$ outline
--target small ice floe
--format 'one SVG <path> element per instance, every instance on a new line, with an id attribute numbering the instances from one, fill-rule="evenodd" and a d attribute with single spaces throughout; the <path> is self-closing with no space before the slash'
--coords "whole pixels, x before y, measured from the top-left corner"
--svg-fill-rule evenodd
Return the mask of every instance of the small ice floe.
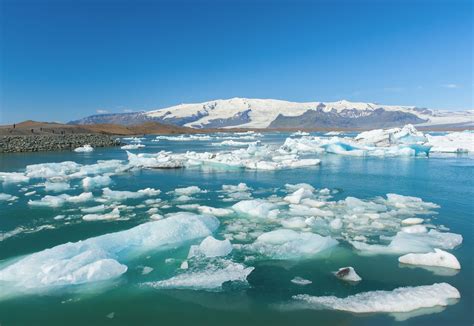
<path id="1" fill-rule="evenodd" d="M 183 273 L 166 280 L 146 283 L 144 284 L 159 289 L 189 289 L 196 290 L 219 291 L 223 289 L 224 283 L 231 282 L 236 282 L 247 283 L 247 276 L 253 271 L 254 267 L 247 267 L 241 264 L 228 261 L 224 261 L 220 266 L 212 264 L 208 265 L 203 269 L 187 271 Z"/>
<path id="2" fill-rule="evenodd" d="M 269 232 L 266 232 L 257 237 L 254 243 L 245 246 L 245 249 L 256 252 L 264 256 L 273 258 L 274 259 L 299 259 L 313 256 L 337 245 L 338 241 L 330 237 L 326 237 L 316 234 L 308 232 L 299 232 L 287 229 L 280 229 Z"/>
<path id="3" fill-rule="evenodd" d="M 407 254 L 398 258 L 399 262 L 405 264 L 424 266 L 442 267 L 460 270 L 461 269 L 461 265 L 455 256 L 449 253 L 435 247 L 434 252 L 419 254 L 413 253 Z"/>
<path id="4" fill-rule="evenodd" d="M 306 285 L 312 284 L 312 281 L 305 279 L 301 277 L 297 276 L 298 277 L 294 277 L 291 281 L 292 283 L 303 286 Z"/>
<path id="5" fill-rule="evenodd" d="M 87 144 L 85 145 L 74 149 L 74 152 L 90 152 L 94 151 L 94 149 L 91 145 Z"/>
<path id="6" fill-rule="evenodd" d="M 189 264 L 187 260 L 186 260 L 182 262 L 180 266 L 180 270 L 181 269 L 185 270 L 189 268 Z"/>
<path id="7" fill-rule="evenodd" d="M 119 219 L 120 217 L 120 213 L 119 208 L 116 208 L 111 211 L 111 212 L 104 214 L 88 214 L 83 216 L 82 219 L 85 221 L 95 221 L 108 220 L 112 220 Z"/>
<path id="8" fill-rule="evenodd" d="M 148 266 L 144 266 L 142 270 L 142 275 L 146 275 L 150 273 L 154 270 L 153 268 Z"/>
<path id="9" fill-rule="evenodd" d="M 356 313 L 401 313 L 408 312 L 423 308 L 430 308 L 440 306 L 446 306 L 453 303 L 452 299 L 459 299 L 461 296 L 458 290 L 452 286 L 446 283 L 436 283 L 431 285 L 397 288 L 391 291 L 372 291 L 360 293 L 343 298 L 339 298 L 334 296 L 313 296 L 302 294 L 293 296 L 294 299 L 303 303 L 302 308 L 327 309 L 345 311 Z"/>
<path id="10" fill-rule="evenodd" d="M 231 253 L 232 249 L 232 245 L 228 239 L 224 240 L 218 240 L 211 236 L 207 236 L 198 246 L 191 246 L 188 256 L 190 258 L 201 254 L 208 258 L 226 256 Z"/>
<path id="11" fill-rule="evenodd" d="M 14 201 L 19 198 L 16 196 L 15 196 L 8 194 L 4 193 L 0 193 L 0 202 L 5 201 Z"/>
<path id="12" fill-rule="evenodd" d="M 126 150 L 133 150 L 143 148 L 146 146 L 142 144 L 137 143 L 139 144 L 130 144 L 122 146 L 121 145 L 121 149 Z"/>
<path id="13" fill-rule="evenodd" d="M 161 191 L 157 189 L 149 188 L 142 189 L 135 192 L 129 191 L 118 191 L 112 190 L 109 188 L 104 188 L 103 191 L 103 196 L 107 199 L 115 201 L 121 201 L 131 199 L 139 199 L 145 197 L 150 197 L 160 195 Z"/>
<path id="14" fill-rule="evenodd" d="M 112 312 L 106 315 L 106 317 L 110 319 L 113 319 L 115 315 L 115 312 Z"/>
<path id="15" fill-rule="evenodd" d="M 44 190 L 47 192 L 60 192 L 70 190 L 70 184 L 66 182 L 49 182 L 49 181 L 44 184 Z"/>
<path id="16" fill-rule="evenodd" d="M 402 227 L 401 230 L 402 232 L 409 233 L 425 233 L 428 231 L 426 227 L 427 226 L 421 225 L 409 225 L 411 226 Z"/>
<path id="17" fill-rule="evenodd" d="M 197 186 L 190 186 L 188 187 L 180 188 L 176 188 L 174 191 L 175 194 L 179 196 L 181 195 L 185 195 L 188 196 L 201 193 L 205 193 L 207 191 L 203 190 Z"/>
<path id="18" fill-rule="evenodd" d="M 94 198 L 91 192 L 85 192 L 81 194 L 76 196 L 72 196 L 65 194 L 54 196 L 47 195 L 40 199 L 36 201 L 30 200 L 28 201 L 28 205 L 34 206 L 47 207 L 58 207 L 62 206 L 67 203 L 80 203 L 90 201 L 94 199 Z"/>
<path id="19" fill-rule="evenodd" d="M 405 225 L 412 225 L 421 224 L 425 221 L 421 218 L 411 217 L 413 218 L 407 218 L 401 221 L 402 224 Z"/>
<path id="20" fill-rule="evenodd" d="M 110 184 L 112 181 L 110 177 L 106 175 L 97 175 L 99 176 L 90 177 L 86 177 L 82 180 L 82 184 L 83 188 L 89 189 L 106 186 Z"/>
<path id="21" fill-rule="evenodd" d="M 362 280 L 362 279 L 355 271 L 353 267 L 344 267 L 339 269 L 338 270 L 338 271 L 333 273 L 335 276 L 340 279 L 344 281 L 353 282 L 358 282 Z"/>

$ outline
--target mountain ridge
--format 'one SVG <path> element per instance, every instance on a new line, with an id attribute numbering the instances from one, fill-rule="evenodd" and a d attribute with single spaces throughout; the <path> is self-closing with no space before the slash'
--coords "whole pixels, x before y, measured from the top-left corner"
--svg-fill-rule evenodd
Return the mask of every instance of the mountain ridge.
<path id="1" fill-rule="evenodd" d="M 230 98 L 197 103 L 182 104 L 154 110 L 137 112 L 94 115 L 70 122 L 72 124 L 88 124 L 107 123 L 131 125 L 147 122 L 154 122 L 197 129 L 210 128 L 246 128 L 250 129 L 281 128 L 288 129 L 307 128 L 347 128 L 362 129 L 394 127 L 409 123 L 422 126 L 450 125 L 472 127 L 474 119 L 473 111 L 450 111 L 434 110 L 412 106 L 383 105 L 369 102 L 352 102 L 345 100 L 333 102 L 294 102 L 271 99 Z"/>

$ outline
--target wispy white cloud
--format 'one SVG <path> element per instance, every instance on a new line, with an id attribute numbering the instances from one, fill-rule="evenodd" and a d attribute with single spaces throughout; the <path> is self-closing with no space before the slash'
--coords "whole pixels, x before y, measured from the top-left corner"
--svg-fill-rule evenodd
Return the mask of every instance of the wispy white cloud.
<path id="1" fill-rule="evenodd" d="M 459 88 L 459 85 L 452 83 L 448 83 L 450 84 L 443 84 L 442 87 L 452 89 Z"/>
<path id="2" fill-rule="evenodd" d="M 105 114 L 110 112 L 107 110 L 101 109 L 99 109 L 95 111 L 99 114 Z"/>

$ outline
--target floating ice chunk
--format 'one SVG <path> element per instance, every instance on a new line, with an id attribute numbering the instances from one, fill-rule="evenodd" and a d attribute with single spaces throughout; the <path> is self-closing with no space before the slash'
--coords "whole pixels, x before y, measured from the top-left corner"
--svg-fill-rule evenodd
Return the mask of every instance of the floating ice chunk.
<path id="1" fill-rule="evenodd" d="M 16 196 L 15 196 L 8 194 L 4 193 L 0 193 L 0 202 L 5 201 L 14 201 L 19 198 Z"/>
<path id="2" fill-rule="evenodd" d="M 139 144 L 130 144 L 122 146 L 121 145 L 121 149 L 126 150 L 132 150 L 136 149 L 143 148 L 146 146 L 142 144 L 137 143 Z"/>
<path id="3" fill-rule="evenodd" d="M 298 276 L 294 278 L 290 281 L 293 283 L 299 285 L 303 285 L 301 286 L 312 284 L 312 281 L 302 278 Z"/>
<path id="4" fill-rule="evenodd" d="M 74 152 L 90 152 L 94 151 L 94 149 L 91 145 L 87 144 L 81 147 L 78 147 L 74 149 Z"/>
<path id="5" fill-rule="evenodd" d="M 290 218 L 289 218 L 281 220 L 281 224 L 284 228 L 293 229 L 302 229 L 308 226 L 303 217 L 292 217 Z"/>
<path id="6" fill-rule="evenodd" d="M 44 184 L 45 190 L 45 191 L 50 192 L 60 192 L 65 191 L 71 189 L 69 183 L 65 182 L 47 182 Z"/>
<path id="7" fill-rule="evenodd" d="M 415 265 L 429 266 L 442 267 L 456 269 L 461 269 L 460 263 L 455 256 L 447 252 L 440 249 L 435 248 L 433 252 L 428 253 L 424 254 L 418 254 L 412 253 L 402 256 L 398 259 L 400 263 Z"/>
<path id="8" fill-rule="evenodd" d="M 107 234 L 77 242 L 64 244 L 29 255 L 0 269 L 0 281 L 8 282 L 10 287 L 35 290 L 45 289 L 55 286 L 61 286 L 86 283 L 115 278 L 126 272 L 127 266 L 123 263 L 136 256 L 150 250 L 164 250 L 178 247 L 191 240 L 207 236 L 217 229 L 219 222 L 215 217 L 185 213 L 176 213 L 163 220 L 145 223 L 124 231 Z"/>
<path id="9" fill-rule="evenodd" d="M 180 270 L 181 269 L 185 270 L 189 268 L 189 265 L 187 260 L 186 260 L 182 262 L 180 266 Z"/>
<path id="10" fill-rule="evenodd" d="M 198 248 L 200 253 L 201 253 L 207 257 L 214 257 L 225 256 L 229 254 L 232 250 L 232 246 L 229 240 L 218 240 L 211 236 L 208 236 L 201 242 Z"/>
<path id="11" fill-rule="evenodd" d="M 316 190 L 314 187 L 309 184 L 305 183 L 300 183 L 298 184 L 285 184 L 285 188 L 289 191 L 295 192 L 296 191 L 302 188 L 307 190 L 312 193 Z"/>
<path id="12" fill-rule="evenodd" d="M 135 154 L 128 152 L 127 153 L 129 165 L 137 167 L 153 168 L 160 169 L 169 169 L 180 168 L 184 167 L 184 160 L 176 157 L 169 152 L 162 151 L 155 154 Z"/>
<path id="13" fill-rule="evenodd" d="M 427 231 L 427 230 L 426 226 L 420 225 L 409 225 L 411 226 L 402 227 L 401 231 L 407 233 L 426 233 Z"/>
<path id="14" fill-rule="evenodd" d="M 331 131 L 324 134 L 326 136 L 337 136 L 341 134 L 341 132 L 337 131 Z"/>
<path id="15" fill-rule="evenodd" d="M 206 191 L 196 186 L 188 186 L 190 187 L 180 188 L 176 188 L 173 192 L 177 195 L 187 195 L 187 196 L 196 194 L 201 193 L 205 193 Z"/>
<path id="16" fill-rule="evenodd" d="M 458 290 L 452 286 L 446 283 L 436 283 L 432 285 L 409 287 L 403 287 L 397 288 L 391 291 L 372 291 L 360 293 L 343 298 L 339 298 L 334 296 L 312 296 L 304 294 L 293 296 L 293 299 L 302 301 L 306 303 L 305 307 L 320 309 L 329 309 L 359 313 L 365 313 L 384 312 L 388 313 L 401 312 L 407 312 L 422 308 L 426 308 L 438 306 L 446 306 L 451 303 L 450 300 L 460 298 L 460 294 Z"/>
<path id="17" fill-rule="evenodd" d="M 139 199 L 139 198 L 155 196 L 159 195 L 161 191 L 156 189 L 150 188 L 143 189 L 136 191 L 138 192 L 124 191 L 116 191 L 112 190 L 109 188 L 104 188 L 103 191 L 103 196 L 109 200 L 120 201 L 131 199 Z"/>
<path id="18" fill-rule="evenodd" d="M 418 253 L 425 253 L 433 251 L 434 248 L 453 249 L 462 243 L 463 239 L 461 235 L 447 232 L 439 232 L 435 230 L 431 230 L 427 233 L 413 233 L 399 232 L 392 238 L 391 242 L 387 245 L 369 244 L 361 242 L 355 241 L 350 242 L 353 246 L 363 254 L 395 254 Z"/>
<path id="19" fill-rule="evenodd" d="M 279 211 L 276 205 L 267 201 L 260 199 L 254 200 L 244 200 L 237 203 L 232 206 L 232 209 L 238 213 L 256 217 L 267 218 L 277 218 Z"/>
<path id="20" fill-rule="evenodd" d="M 324 237 L 317 234 L 305 232 L 298 232 L 287 229 L 280 229 L 261 234 L 254 243 L 248 246 L 249 249 L 256 251 L 265 256 L 271 257 L 275 259 L 298 259 L 313 256 L 325 250 L 337 245 L 338 241 L 329 237 Z"/>
<path id="21" fill-rule="evenodd" d="M 174 199 L 175 201 L 180 202 L 186 202 L 194 200 L 194 198 L 186 195 L 182 195 Z"/>
<path id="22" fill-rule="evenodd" d="M 154 270 L 153 268 L 148 266 L 144 266 L 142 270 L 142 275 L 146 275 L 150 273 Z"/>
<path id="23" fill-rule="evenodd" d="M 120 218 L 120 213 L 119 208 L 116 208 L 111 211 L 111 212 L 104 214 L 88 214 L 83 216 L 82 219 L 86 221 L 93 221 L 108 220 L 112 220 Z"/>
<path id="24" fill-rule="evenodd" d="M 363 132 L 357 135 L 354 139 L 357 143 L 368 144 L 380 147 L 385 147 L 400 144 L 421 144 L 426 142 L 427 140 L 425 136 L 422 132 L 417 131 L 413 125 L 409 124 L 402 128 L 382 129 L 377 129 Z"/>
<path id="25" fill-rule="evenodd" d="M 314 193 L 310 190 L 306 188 L 302 187 L 291 194 L 285 197 L 284 200 L 292 204 L 298 204 L 302 201 L 300 200 L 311 197 L 313 194 Z"/>
<path id="26" fill-rule="evenodd" d="M 65 217 L 65 215 L 58 215 L 53 218 L 55 220 L 63 220 Z"/>
<path id="27" fill-rule="evenodd" d="M 256 144 L 258 142 L 246 142 L 230 140 L 226 140 L 219 143 L 212 143 L 212 146 L 226 146 L 245 147 L 252 144 Z"/>
<path id="28" fill-rule="evenodd" d="M 245 192 L 251 190 L 245 183 L 240 183 L 237 185 L 222 185 L 222 187 L 223 191 L 230 192 Z"/>
<path id="29" fill-rule="evenodd" d="M 150 214 L 150 219 L 155 220 L 159 220 L 163 219 L 163 215 L 156 213 L 151 215 Z"/>
<path id="30" fill-rule="evenodd" d="M 400 222 L 404 225 L 414 225 L 423 223 L 425 221 L 421 218 L 407 218 L 403 220 Z"/>
<path id="31" fill-rule="evenodd" d="M 233 211 L 229 209 L 221 208 L 216 208 L 208 206 L 197 206 L 198 211 L 204 214 L 208 214 L 213 215 L 218 217 L 227 216 L 233 213 Z"/>
<path id="32" fill-rule="evenodd" d="M 436 136 L 428 135 L 426 136 L 428 140 L 427 145 L 432 145 L 431 152 L 454 153 L 461 153 L 474 152 L 474 134 L 470 131 L 465 131 L 463 132 L 452 132 L 445 135 Z"/>
<path id="33" fill-rule="evenodd" d="M 42 198 L 38 201 L 28 200 L 28 204 L 32 206 L 53 207 L 58 207 L 62 206 L 67 203 L 80 203 L 90 201 L 94 198 L 91 192 L 86 192 L 76 196 L 72 196 L 65 194 L 54 196 L 47 195 Z"/>
<path id="34" fill-rule="evenodd" d="M 82 184 L 84 188 L 89 189 L 95 188 L 98 187 L 102 187 L 110 184 L 112 180 L 109 176 L 105 175 L 104 176 L 98 175 L 100 176 L 88 177 L 87 177 L 82 180 Z"/>
<path id="35" fill-rule="evenodd" d="M 33 178 L 49 179 L 50 178 L 63 178 L 71 174 L 80 171 L 81 165 L 75 162 L 69 161 L 63 161 L 65 162 L 53 163 L 45 163 L 30 165 L 26 166 L 26 176 Z"/>
<path id="36" fill-rule="evenodd" d="M 329 224 L 332 229 L 337 230 L 341 229 L 343 225 L 342 220 L 340 218 L 336 218 L 332 220 L 331 221 Z"/>
<path id="37" fill-rule="evenodd" d="M 362 279 L 355 271 L 353 267 L 342 267 L 344 268 L 339 268 L 337 272 L 334 272 L 334 275 L 338 278 L 345 281 L 352 282 L 358 282 L 362 280 Z"/>
<path id="38" fill-rule="evenodd" d="M 254 267 L 246 267 L 238 263 L 228 262 L 226 267 L 217 267 L 213 265 L 209 266 L 203 271 L 191 271 L 176 276 L 169 279 L 155 282 L 145 283 L 145 284 L 158 289 L 182 289 L 205 290 L 213 290 L 215 291 L 222 290 L 222 285 L 227 282 L 231 281 L 235 281 L 247 283 L 247 276 L 253 271 Z"/>
<path id="39" fill-rule="evenodd" d="M 1 181 L 8 184 L 9 183 L 25 183 L 29 182 L 30 178 L 29 177 L 24 175 L 23 173 L 13 172 L 7 173 L 9 172 L 0 172 L 0 181 Z"/>
<path id="40" fill-rule="evenodd" d="M 91 207 L 81 208 L 81 212 L 86 213 L 96 213 L 104 211 L 106 208 L 106 206 L 102 204 L 100 205 L 99 205 Z"/>

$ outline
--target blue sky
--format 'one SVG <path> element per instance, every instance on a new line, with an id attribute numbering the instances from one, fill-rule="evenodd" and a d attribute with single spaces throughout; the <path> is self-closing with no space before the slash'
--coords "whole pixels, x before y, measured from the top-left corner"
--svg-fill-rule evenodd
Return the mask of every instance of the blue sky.
<path id="1" fill-rule="evenodd" d="M 295 101 L 333 101 L 342 99 L 449 109 L 473 109 L 473 2 L 469 0 L 329 1 L 277 1 L 265 0 L 243 1 L 174 1 L 0 0 L 0 124 L 29 119 L 48 121 L 67 121 L 103 111 L 118 112 L 159 108 L 186 102 L 197 102 L 230 97 L 273 98 Z"/>

